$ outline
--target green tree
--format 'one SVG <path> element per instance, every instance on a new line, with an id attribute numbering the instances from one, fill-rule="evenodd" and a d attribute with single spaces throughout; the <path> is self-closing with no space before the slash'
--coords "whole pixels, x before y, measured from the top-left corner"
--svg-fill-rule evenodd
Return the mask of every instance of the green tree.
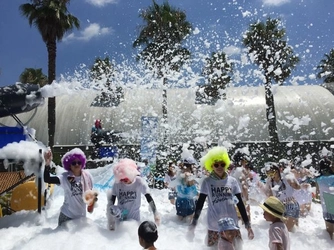
<path id="1" fill-rule="evenodd" d="M 279 141 L 276 122 L 276 116 L 274 102 L 274 97 L 272 91 L 272 81 L 277 82 L 280 86 L 288 78 L 300 59 L 294 54 L 292 47 L 287 45 L 287 41 L 285 40 L 286 32 L 284 28 L 279 28 L 280 22 L 278 19 L 267 18 L 266 22 L 257 22 L 250 25 L 249 30 L 244 34 L 243 42 L 244 46 L 248 49 L 248 53 L 251 59 L 257 64 L 264 74 L 265 80 L 265 95 L 267 108 L 266 109 L 266 115 L 268 123 L 269 135 L 272 146 L 271 147 L 273 157 L 278 159 L 279 149 Z"/>
<path id="2" fill-rule="evenodd" d="M 91 106 L 107 107 L 120 105 L 119 104 L 121 100 L 124 96 L 123 88 L 120 86 L 116 86 L 112 84 L 112 79 L 114 76 L 115 70 L 114 66 L 108 57 L 104 58 L 106 59 L 96 58 L 94 65 L 91 67 L 90 76 L 94 86 L 101 89 L 101 94 L 96 97 L 93 102 Z"/>
<path id="3" fill-rule="evenodd" d="M 334 82 L 334 49 L 331 49 L 329 54 L 325 54 L 324 57 L 324 59 L 322 59 L 317 67 L 318 75 L 317 73 L 317 78 L 325 80 L 324 81 L 324 83 L 330 83 Z"/>
<path id="4" fill-rule="evenodd" d="M 142 60 L 146 66 L 148 68 L 153 71 L 158 78 L 163 78 L 163 96 L 162 111 L 163 115 L 162 122 L 164 125 L 164 132 L 162 145 L 166 145 L 167 137 L 167 79 L 166 77 L 169 72 L 179 70 L 184 63 L 190 58 L 190 51 L 182 46 L 182 43 L 186 37 L 190 34 L 192 27 L 190 23 L 186 19 L 186 15 L 184 11 L 175 8 L 169 5 L 168 1 L 164 1 L 161 5 L 157 4 L 155 0 L 152 0 L 152 5 L 140 13 L 139 17 L 142 18 L 145 24 L 141 27 L 138 38 L 134 41 L 133 46 L 136 47 L 144 46 L 143 50 L 138 54 L 138 60 Z"/>
<path id="5" fill-rule="evenodd" d="M 211 104 L 215 104 L 217 100 L 226 97 L 225 93 L 221 93 L 221 90 L 225 90 L 227 85 L 231 80 L 233 71 L 232 68 L 232 64 L 227 61 L 227 55 L 223 52 L 213 52 L 210 57 L 206 58 L 206 63 L 203 69 L 202 74 L 207 78 L 208 84 L 204 86 L 205 99 Z"/>
<path id="6" fill-rule="evenodd" d="M 25 68 L 25 69 L 21 74 L 19 78 L 20 82 L 22 83 L 26 83 L 39 84 L 41 87 L 47 84 L 48 82 L 48 77 L 45 75 L 43 73 L 41 68 Z"/>
<path id="7" fill-rule="evenodd" d="M 61 41 L 66 32 L 71 31 L 74 27 L 78 28 L 80 27 L 79 20 L 68 12 L 67 5 L 71 1 L 67 0 L 31 0 L 30 3 L 22 4 L 19 8 L 22 15 L 27 18 L 30 25 L 36 26 L 42 37 L 42 38 L 46 45 L 48 54 L 48 84 L 52 84 L 55 79 L 56 73 L 56 63 L 57 45 L 57 41 Z M 48 131 L 49 139 L 48 145 L 53 148 L 54 142 L 55 129 L 56 119 L 56 115 L 55 111 L 56 103 L 55 97 L 51 98 L 48 98 Z"/>

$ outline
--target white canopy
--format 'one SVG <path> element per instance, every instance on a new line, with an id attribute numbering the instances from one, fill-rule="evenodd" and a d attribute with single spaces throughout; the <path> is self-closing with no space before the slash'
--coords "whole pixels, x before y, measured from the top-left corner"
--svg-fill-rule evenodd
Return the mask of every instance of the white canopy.
<path id="1" fill-rule="evenodd" d="M 216 142 L 220 140 L 235 142 L 269 141 L 267 125 L 264 86 L 259 87 L 229 87 L 226 91 L 226 100 L 219 100 L 215 105 L 195 104 L 195 90 L 187 88 L 167 89 L 168 133 L 168 143 L 203 142 L 211 141 Z M 65 95 L 56 97 L 56 124 L 55 145 L 85 145 L 90 144 L 90 134 L 95 119 L 101 119 L 103 128 L 107 130 L 121 131 L 124 137 L 120 143 L 129 144 L 140 144 L 142 133 L 142 117 L 156 117 L 158 122 L 157 127 L 161 134 L 162 102 L 162 90 L 138 88 L 139 89 L 125 89 L 124 100 L 116 107 L 92 107 L 91 104 L 96 96 L 97 92 L 78 92 L 74 95 Z M 334 120 L 334 97 L 325 87 L 305 85 L 301 86 L 278 86 L 273 89 L 277 118 L 277 124 L 280 141 L 325 141 L 334 140 L 333 124 Z M 38 108 L 36 114 L 32 111 L 18 115 L 24 124 L 28 122 L 27 126 L 36 130 L 36 138 L 47 145 L 47 101 L 43 106 Z M 16 126 L 15 120 L 10 117 L 0 118 L 1 125 L 10 126 Z"/>

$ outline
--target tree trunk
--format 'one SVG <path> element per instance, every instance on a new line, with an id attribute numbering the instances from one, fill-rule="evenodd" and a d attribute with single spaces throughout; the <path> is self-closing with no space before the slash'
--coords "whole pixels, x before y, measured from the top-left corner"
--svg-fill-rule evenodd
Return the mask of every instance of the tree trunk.
<path id="1" fill-rule="evenodd" d="M 276 116 L 274 102 L 274 98 L 271 87 L 272 88 L 270 79 L 267 78 L 267 80 L 265 86 L 266 109 L 266 115 L 268 123 L 268 129 L 271 147 L 270 148 L 270 153 L 273 159 L 278 161 L 279 153 L 279 141 L 277 128 L 276 121 Z"/>
<path id="2" fill-rule="evenodd" d="M 163 93 L 162 98 L 163 96 L 162 105 L 162 118 L 161 122 L 162 134 L 162 138 L 161 143 L 159 146 L 157 154 L 156 171 L 162 173 L 164 173 L 167 163 L 168 151 L 169 151 L 167 142 L 168 126 L 168 122 L 167 117 L 168 119 L 167 102 L 167 78 L 163 77 Z"/>
<path id="3" fill-rule="evenodd" d="M 54 145 L 55 130 L 56 120 L 56 101 L 55 97 L 51 97 L 53 98 L 48 98 L 48 146 L 52 148 Z M 47 42 L 48 60 L 48 84 L 53 84 L 51 83 L 55 80 L 56 70 L 56 51 L 57 49 L 56 45 L 56 41 L 54 38 L 54 41 L 51 41 Z"/>
<path id="4" fill-rule="evenodd" d="M 163 99 L 162 108 L 163 122 L 164 130 L 166 133 L 168 128 L 167 123 L 168 114 L 167 105 L 167 78 L 164 77 L 163 80 L 163 97 L 162 95 Z"/>

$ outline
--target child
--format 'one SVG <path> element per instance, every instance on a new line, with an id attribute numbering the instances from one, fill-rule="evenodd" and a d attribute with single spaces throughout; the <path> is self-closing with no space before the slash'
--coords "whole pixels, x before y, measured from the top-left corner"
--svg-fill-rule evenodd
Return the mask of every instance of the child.
<path id="1" fill-rule="evenodd" d="M 181 220 L 185 219 L 187 222 L 187 217 L 191 221 L 193 214 L 195 210 L 195 203 L 198 194 L 197 185 L 193 171 L 193 165 L 195 164 L 188 159 L 184 159 L 182 167 L 182 172 L 180 175 L 179 182 L 176 186 L 175 191 L 176 189 L 176 201 L 175 205 L 178 218 Z"/>
<path id="2" fill-rule="evenodd" d="M 153 198 L 150 194 L 150 190 L 146 182 L 142 177 L 138 176 L 140 174 L 137 169 L 137 166 L 133 160 L 129 159 L 122 159 L 114 166 L 113 171 L 115 178 L 115 182 L 111 191 L 111 195 L 108 195 L 107 215 L 108 221 L 108 228 L 111 230 L 115 230 L 115 224 L 120 221 L 132 219 L 133 220 L 140 221 L 141 194 L 144 194 L 149 205 L 154 215 L 155 222 L 159 223 L 160 218 L 157 211 Z M 117 197 L 118 202 L 117 206 L 114 205 Z"/>
<path id="3" fill-rule="evenodd" d="M 218 221 L 218 227 L 220 236 L 218 242 L 218 250 L 240 250 L 242 245 L 243 244 L 239 244 L 241 240 L 239 228 L 233 218 L 227 217 L 223 218 Z"/>
<path id="4" fill-rule="evenodd" d="M 196 204 L 195 211 L 190 228 L 190 234 L 195 229 L 205 201 L 208 197 L 207 223 L 208 227 L 207 240 L 206 244 L 209 246 L 217 245 L 219 238 L 218 226 L 217 221 L 223 217 L 230 217 L 237 221 L 238 219 L 234 204 L 236 202 L 245 226 L 248 232 L 248 239 L 254 239 L 254 234 L 246 212 L 245 206 L 242 200 L 240 187 L 236 179 L 230 176 L 226 172 L 230 164 L 230 159 L 226 149 L 222 147 L 214 147 L 208 151 L 208 152 L 201 160 L 202 163 L 210 174 L 210 175 L 203 180 L 198 200 Z"/>
<path id="5" fill-rule="evenodd" d="M 268 162 L 266 167 L 266 171 L 267 179 L 265 184 L 259 181 L 258 184 L 260 188 L 268 198 L 270 196 L 275 196 L 281 201 L 282 201 L 285 207 L 285 212 L 284 216 L 286 217 L 285 223 L 290 233 L 293 231 L 295 226 L 298 226 L 298 221 L 300 214 L 300 207 L 298 202 L 294 196 L 295 190 L 300 190 L 300 185 L 297 179 L 292 174 L 287 171 L 287 173 L 281 171 L 279 167 L 276 163 Z"/>
<path id="6" fill-rule="evenodd" d="M 165 188 L 169 188 L 170 190 L 168 193 L 168 198 L 171 204 L 175 205 L 175 201 L 176 195 L 175 187 L 171 186 L 170 185 L 171 182 L 177 179 L 175 178 L 177 177 L 175 167 L 173 162 L 169 162 L 169 165 L 167 173 L 165 174 L 164 181 L 164 186 Z"/>
<path id="7" fill-rule="evenodd" d="M 50 166 L 52 159 L 52 152 L 50 151 L 45 152 L 44 159 L 45 157 L 44 182 L 49 183 L 56 184 L 63 188 L 64 192 L 64 201 L 59 213 L 58 224 L 60 227 L 64 223 L 70 220 L 86 217 L 86 211 L 93 212 L 93 208 L 94 204 L 97 199 L 97 192 L 92 191 L 93 185 L 93 179 L 90 173 L 85 169 L 86 165 L 86 157 L 83 151 L 78 148 L 74 148 L 64 155 L 61 160 L 63 166 L 66 171 L 57 176 L 50 176 Z M 91 192 L 94 197 L 90 204 L 86 204 L 86 195 Z"/>
<path id="8" fill-rule="evenodd" d="M 138 229 L 139 244 L 145 249 L 148 250 L 154 250 L 158 249 L 154 246 L 154 242 L 158 239 L 158 234 L 157 227 L 155 223 L 150 221 L 145 221 L 141 223 Z"/>
<path id="9" fill-rule="evenodd" d="M 290 243 L 289 232 L 287 227 L 283 221 L 286 219 L 282 216 L 285 212 L 285 207 L 283 203 L 277 198 L 273 196 L 267 198 L 263 204 L 259 204 L 264 211 L 264 217 L 266 221 L 272 222 L 269 229 L 269 250 L 290 250 Z"/>

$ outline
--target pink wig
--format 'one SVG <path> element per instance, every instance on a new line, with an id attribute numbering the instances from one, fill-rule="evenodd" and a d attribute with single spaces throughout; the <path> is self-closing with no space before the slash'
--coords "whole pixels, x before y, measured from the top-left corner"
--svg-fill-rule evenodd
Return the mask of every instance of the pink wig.
<path id="1" fill-rule="evenodd" d="M 137 171 L 137 166 L 135 162 L 133 160 L 129 159 L 122 159 L 114 166 L 113 171 L 115 177 L 115 181 L 118 183 L 121 179 L 128 178 L 132 182 L 135 178 L 136 176 L 140 174 L 138 170 Z"/>
<path id="2" fill-rule="evenodd" d="M 86 157 L 84 153 L 81 149 L 77 148 L 75 148 L 71 150 L 64 155 L 61 160 L 63 166 L 65 170 L 70 171 L 71 167 L 71 163 L 75 160 L 77 159 L 82 162 L 81 166 L 81 169 L 85 168 L 86 161 Z"/>

